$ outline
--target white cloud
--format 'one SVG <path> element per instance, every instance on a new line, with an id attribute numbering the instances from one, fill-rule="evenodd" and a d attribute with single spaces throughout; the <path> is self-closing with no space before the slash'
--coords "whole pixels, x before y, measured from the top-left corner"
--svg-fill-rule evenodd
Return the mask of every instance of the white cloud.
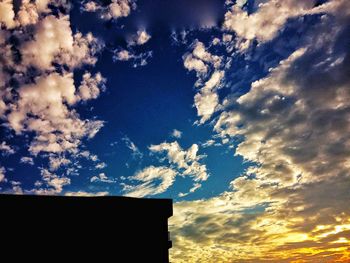
<path id="1" fill-rule="evenodd" d="M 34 161 L 32 157 L 27 157 L 23 156 L 25 157 L 21 157 L 20 162 L 21 163 L 32 165 L 34 165 Z"/>
<path id="2" fill-rule="evenodd" d="M 151 152 L 156 153 L 166 153 L 166 158 L 170 164 L 174 164 L 176 168 L 180 170 L 180 176 L 189 176 L 193 178 L 194 182 L 199 182 L 206 181 L 209 176 L 207 169 L 205 165 L 199 162 L 203 156 L 197 154 L 199 149 L 198 145 L 194 144 L 189 148 L 187 150 L 183 150 L 178 143 L 177 141 L 170 143 L 165 142 L 158 145 L 151 145 L 149 148 Z"/>
<path id="3" fill-rule="evenodd" d="M 22 43 L 20 49 L 23 59 L 23 65 L 32 65 L 42 70 L 53 69 L 52 63 L 56 62 L 61 64 L 65 64 L 73 68 L 79 67 L 84 64 L 95 64 L 96 62 L 95 54 L 99 52 L 103 44 L 90 33 L 84 36 L 79 32 L 73 35 L 70 25 L 69 16 L 64 16 L 57 18 L 54 16 L 47 16 L 36 24 L 33 40 Z"/>
<path id="4" fill-rule="evenodd" d="M 44 188 L 34 190 L 35 193 L 40 194 L 58 194 L 62 192 L 64 186 L 68 185 L 72 182 L 71 181 L 68 177 L 63 176 L 59 176 L 50 172 L 49 170 L 45 169 L 41 169 L 41 175 L 43 180 L 47 185 L 50 188 L 46 189 L 42 189 Z"/>
<path id="5" fill-rule="evenodd" d="M 207 75 L 210 66 L 211 66 L 215 69 L 219 68 L 220 67 L 222 62 L 222 58 L 219 56 L 213 55 L 209 52 L 206 49 L 203 43 L 197 40 L 192 44 L 193 48 L 192 53 L 188 53 L 183 56 L 184 61 L 184 65 L 189 71 L 193 70 L 196 71 L 198 77 L 202 77 Z"/>
<path id="6" fill-rule="evenodd" d="M 200 88 L 199 92 L 195 95 L 194 100 L 194 104 L 197 110 L 197 115 L 201 118 L 199 123 L 202 124 L 209 120 L 213 114 L 219 107 L 219 97 L 216 91 L 219 89 L 224 78 L 224 71 L 219 69 L 223 66 L 223 58 L 219 56 L 214 55 L 207 51 L 203 43 L 196 40 L 193 45 L 193 49 L 192 53 L 188 53 L 184 55 L 184 65 L 188 70 L 192 70 L 196 71 L 198 79 L 195 85 Z M 212 74 L 208 74 L 210 73 L 209 69 L 211 68 Z"/>
<path id="7" fill-rule="evenodd" d="M 174 129 L 171 134 L 171 136 L 178 139 L 182 137 L 182 132 L 176 129 Z"/>
<path id="8" fill-rule="evenodd" d="M 149 166 L 135 174 L 134 176 L 127 178 L 140 183 L 136 185 L 132 185 L 122 184 L 124 192 L 126 196 L 138 197 L 142 197 L 146 196 L 159 194 L 165 192 L 173 183 L 175 179 L 176 175 L 176 171 L 170 168 L 163 166 L 157 167 L 153 166 Z"/>
<path id="9" fill-rule="evenodd" d="M 178 195 L 178 197 L 184 197 L 190 194 L 191 193 L 195 192 L 196 190 L 202 187 L 202 185 L 198 183 L 195 183 L 192 188 L 190 188 L 189 192 L 185 193 L 180 192 Z"/>
<path id="10" fill-rule="evenodd" d="M 64 16 L 60 18 L 56 18 L 55 16 L 48 16 L 41 21 L 37 24 L 33 40 L 23 43 L 21 47 L 21 53 L 23 57 L 23 64 L 36 66 L 40 69 L 48 69 L 52 68 L 52 63 L 57 55 L 63 50 L 67 50 L 69 52 L 73 52 L 73 42 L 74 42 L 68 16 Z"/>
<path id="11" fill-rule="evenodd" d="M 35 24 L 38 21 L 39 15 L 37 11 L 36 4 L 34 3 L 32 3 L 28 0 L 23 0 L 19 11 L 17 15 L 19 21 L 21 25 L 26 26 L 31 24 Z"/>
<path id="12" fill-rule="evenodd" d="M 197 41 L 194 42 L 193 46 L 193 50 L 192 52 L 193 56 L 201 60 L 206 63 L 210 64 L 211 65 L 215 68 L 219 68 L 221 65 L 222 59 L 220 56 L 214 55 L 207 51 L 205 45 L 201 42 L 197 40 Z"/>
<path id="13" fill-rule="evenodd" d="M 194 70 L 195 72 L 196 70 L 197 75 L 206 75 L 208 71 L 208 66 L 201 60 L 197 58 L 195 58 L 192 54 L 188 54 L 184 56 L 184 66 L 190 71 Z"/>
<path id="14" fill-rule="evenodd" d="M 153 54 L 153 52 L 151 51 L 143 52 L 138 54 L 134 51 L 130 49 L 131 50 L 122 49 L 118 49 L 114 51 L 113 60 L 116 61 L 131 61 L 133 65 L 133 67 L 145 66 L 147 65 L 150 58 L 152 58 Z"/>
<path id="15" fill-rule="evenodd" d="M 122 17 L 126 17 L 130 14 L 131 10 L 136 8 L 134 1 L 124 0 L 112 0 L 110 4 L 106 6 L 99 5 L 97 2 L 93 1 L 83 1 L 82 10 L 88 12 L 99 12 L 101 18 L 106 20 L 113 19 L 117 19 Z"/>
<path id="16" fill-rule="evenodd" d="M 188 193 L 184 194 L 179 194 L 184 196 L 195 191 L 201 187 L 201 182 L 206 181 L 209 175 L 206 166 L 199 161 L 205 156 L 198 155 L 198 145 L 194 144 L 186 150 L 183 150 L 177 142 L 169 143 L 164 142 L 164 143 L 157 145 L 150 145 L 149 150 L 154 154 L 161 155 L 162 153 L 166 154 L 165 158 L 161 157 L 160 162 L 163 163 L 167 160 L 169 166 L 149 166 L 138 172 L 134 175 L 125 179 L 131 182 L 135 181 L 137 184 L 130 184 L 122 183 L 123 191 L 126 195 L 138 197 L 159 194 L 165 192 L 173 183 L 177 175 L 184 177 L 189 177 L 193 179 L 194 183 Z"/>
<path id="17" fill-rule="evenodd" d="M 14 19 L 15 17 L 15 13 L 14 13 L 12 0 L 2 0 L 4 1 L 0 2 L 0 24 L 3 24 L 9 29 L 13 28 L 16 24 Z"/>
<path id="18" fill-rule="evenodd" d="M 90 180 L 90 182 L 94 183 L 95 182 L 110 183 L 115 183 L 116 180 L 114 179 L 112 179 L 106 176 L 105 173 L 100 173 L 99 175 L 95 176 L 93 176 Z"/>
<path id="19" fill-rule="evenodd" d="M 202 124 L 206 122 L 212 115 L 215 111 L 219 103 L 219 98 L 217 94 L 213 92 L 210 92 L 206 93 L 197 93 L 194 98 L 194 103 L 197 109 L 197 113 L 201 118 L 200 123 Z"/>
<path id="20" fill-rule="evenodd" d="M 128 50 L 119 50 L 121 51 L 117 51 L 115 55 L 115 59 L 121 61 L 127 61 L 134 57 L 133 53 L 132 55 Z"/>
<path id="21" fill-rule="evenodd" d="M 0 166 L 0 183 L 5 182 L 7 182 L 7 180 L 5 176 L 5 172 L 6 172 L 5 168 Z"/>
<path id="22" fill-rule="evenodd" d="M 277 0 L 270 0 L 259 4 L 258 10 L 250 14 L 242 9 L 242 3 L 238 3 L 231 8 L 225 15 L 225 18 L 222 29 L 235 32 L 239 38 L 237 48 L 243 51 L 249 47 L 250 41 L 255 39 L 261 43 L 269 41 L 273 39 L 283 27 L 289 19 L 308 14 L 322 13 L 325 9 L 329 9 L 329 2 L 315 8 L 316 0 L 308 1 L 301 1 L 289 0 L 285 1 Z M 334 0 L 331 4 L 338 4 L 343 1 Z M 243 39 L 247 41 L 242 41 Z"/>
<path id="23" fill-rule="evenodd" d="M 59 169 L 60 167 L 65 166 L 66 166 L 71 163 L 71 160 L 68 159 L 63 156 L 60 156 L 54 155 L 49 157 L 49 163 L 50 171 L 55 171 Z"/>
<path id="24" fill-rule="evenodd" d="M 2 62 L 0 66 L 0 107 L 1 119 L 5 127 L 15 132 L 17 136 L 26 136 L 29 132 L 32 136 L 28 136 L 28 150 L 33 155 L 40 155 L 45 158 L 49 158 L 49 168 L 46 173 L 42 170 L 44 184 L 50 189 L 36 189 L 35 193 L 43 194 L 60 193 L 64 185 L 68 185 L 71 181 L 66 176 L 75 172 L 79 165 L 69 160 L 80 156 L 79 151 L 84 139 L 91 139 L 101 128 L 104 122 L 94 119 L 90 120 L 81 118 L 75 108 L 79 102 L 97 98 L 104 88 L 105 80 L 100 73 L 93 75 L 85 72 L 81 85 L 77 87 L 74 83 L 75 71 L 85 65 L 94 65 L 97 60 L 97 56 L 103 46 L 102 42 L 89 33 L 85 34 L 72 30 L 70 22 L 69 10 L 70 6 L 66 1 L 57 1 L 41 0 L 31 1 L 25 0 L 17 2 L 14 9 L 12 1 L 1 1 L 0 6 L 0 22 L 2 26 L 0 33 L 0 58 Z M 49 173 L 61 167 L 65 166 L 64 174 L 60 176 Z M 20 162 L 33 163 L 32 157 L 23 157 Z M 58 15 L 52 15 L 52 8 L 58 11 Z M 12 41 L 10 37 L 14 37 L 19 41 Z M 16 85 L 12 85 L 10 81 L 15 81 Z M 12 11 L 16 9 L 16 17 Z M 61 12 L 64 8 L 65 12 Z"/>
<path id="25" fill-rule="evenodd" d="M 15 150 L 9 145 L 4 141 L 0 144 L 0 150 L 3 154 L 8 155 L 14 154 L 15 152 Z"/>
<path id="26" fill-rule="evenodd" d="M 96 164 L 95 169 L 103 169 L 108 166 L 107 165 L 107 164 L 103 162 Z"/>
<path id="27" fill-rule="evenodd" d="M 66 104 L 70 105 L 74 105 L 79 98 L 75 94 L 75 90 L 72 74 L 60 75 L 54 72 L 52 75 L 37 78 L 36 83 L 23 86 L 18 90 L 19 98 L 16 105 L 8 116 L 10 126 L 19 134 L 25 131 L 33 131 L 37 134 L 31 144 L 29 149 L 33 154 L 37 154 L 42 151 L 57 153 L 68 150 L 75 149 L 79 146 L 81 138 L 86 137 L 92 138 L 103 125 L 102 121 L 97 121 L 81 120 L 75 111 L 70 111 Z M 55 131 L 60 133 L 54 133 Z"/>
<path id="28" fill-rule="evenodd" d="M 107 192 L 94 192 L 96 193 L 82 191 L 78 191 L 76 192 L 66 192 L 65 195 L 66 196 L 84 197 L 99 196 L 106 196 L 110 194 Z"/>
<path id="29" fill-rule="evenodd" d="M 216 141 L 212 139 L 210 139 L 200 145 L 203 147 L 206 148 L 212 146 L 216 143 Z"/>
<path id="30" fill-rule="evenodd" d="M 102 77 L 101 73 L 96 73 L 93 77 L 90 72 L 85 72 L 83 76 L 83 81 L 82 79 L 81 84 L 79 87 L 79 96 L 82 100 L 87 101 L 85 100 L 96 99 L 100 94 L 100 89 L 104 89 L 104 85 L 106 81 L 106 79 Z"/>
<path id="31" fill-rule="evenodd" d="M 137 45 L 142 45 L 148 42 L 151 37 L 145 30 L 138 30 L 136 34 L 137 35 L 132 35 L 131 37 L 127 39 L 128 45 L 132 45 L 130 46 Z"/>

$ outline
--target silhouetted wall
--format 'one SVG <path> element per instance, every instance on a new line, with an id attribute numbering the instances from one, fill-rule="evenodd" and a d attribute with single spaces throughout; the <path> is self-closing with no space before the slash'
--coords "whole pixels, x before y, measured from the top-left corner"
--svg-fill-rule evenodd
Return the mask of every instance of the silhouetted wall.
<path id="1" fill-rule="evenodd" d="M 18 258 L 27 259 L 18 262 L 127 262 L 132 262 L 162 263 L 169 262 L 168 250 L 171 246 L 168 234 L 168 219 L 172 214 L 172 199 L 142 199 L 122 197 L 68 197 L 0 195 L 0 256 L 2 260 L 10 255 L 11 260 L 0 262 L 16 262 Z"/>

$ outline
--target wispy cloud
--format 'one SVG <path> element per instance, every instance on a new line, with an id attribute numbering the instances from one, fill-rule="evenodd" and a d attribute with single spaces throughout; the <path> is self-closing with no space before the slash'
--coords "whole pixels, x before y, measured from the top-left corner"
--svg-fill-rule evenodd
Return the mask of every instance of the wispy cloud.
<path id="1" fill-rule="evenodd" d="M 131 140 L 128 136 L 124 136 L 122 139 L 122 140 L 125 144 L 128 149 L 131 150 L 133 158 L 137 158 L 141 159 L 143 158 L 143 154 L 138 148 L 135 144 L 135 143 L 131 141 Z"/>

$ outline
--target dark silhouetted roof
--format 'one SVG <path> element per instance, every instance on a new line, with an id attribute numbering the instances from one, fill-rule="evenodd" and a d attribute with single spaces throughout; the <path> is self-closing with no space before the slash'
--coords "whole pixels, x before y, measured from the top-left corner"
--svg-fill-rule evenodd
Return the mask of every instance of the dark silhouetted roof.
<path id="1" fill-rule="evenodd" d="M 79 261 L 88 260 L 94 262 L 145 262 L 150 263 L 163 262 L 169 262 L 168 250 L 171 246 L 168 234 L 168 219 L 172 214 L 172 199 L 143 199 L 123 197 L 74 197 L 52 196 L 28 196 L 0 195 L 0 222 L 2 246 L 2 257 L 7 255 L 13 257 L 17 255 L 28 259 L 27 262 L 36 262 L 46 258 L 48 262 L 69 262 L 74 259 Z"/>

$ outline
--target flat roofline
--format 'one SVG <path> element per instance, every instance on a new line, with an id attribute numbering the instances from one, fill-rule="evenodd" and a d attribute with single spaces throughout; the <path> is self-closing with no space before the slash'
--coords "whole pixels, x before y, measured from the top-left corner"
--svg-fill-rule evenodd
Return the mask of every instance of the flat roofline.
<path id="1" fill-rule="evenodd" d="M 38 195 L 26 194 L 22 195 L 10 194 L 0 194 L 0 203 L 7 202 L 16 202 L 14 203 L 29 202 L 41 203 L 48 202 L 60 202 L 57 204 L 61 205 L 78 203 L 81 204 L 93 204 L 98 205 L 98 204 L 122 206 L 126 206 L 128 205 L 144 207 L 145 206 L 156 209 L 159 208 L 170 218 L 173 214 L 173 203 L 172 199 L 160 198 L 140 198 L 121 196 L 74 196 L 52 195 Z"/>

